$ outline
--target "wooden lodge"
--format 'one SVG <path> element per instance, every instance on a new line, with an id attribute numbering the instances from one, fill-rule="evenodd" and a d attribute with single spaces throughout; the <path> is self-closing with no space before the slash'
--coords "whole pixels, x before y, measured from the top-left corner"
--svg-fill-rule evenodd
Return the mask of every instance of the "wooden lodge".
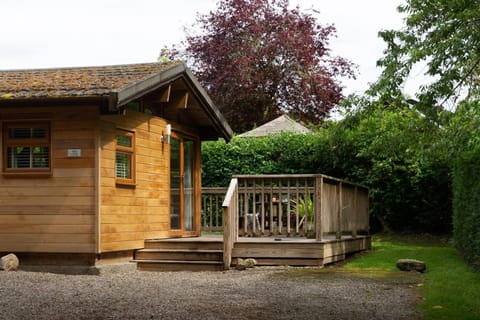
<path id="1" fill-rule="evenodd" d="M 0 178 L 0 253 L 14 253 L 19 256 L 21 264 L 65 264 L 94 266 L 117 261 L 132 259 L 134 250 L 143 248 L 145 239 L 193 236 L 200 236 L 201 184 L 200 165 L 200 141 L 221 138 L 229 140 L 233 132 L 191 72 L 180 62 L 170 62 L 98 67 L 0 71 L 0 158 L 2 162 Z"/>
<path id="2" fill-rule="evenodd" d="M 139 270 L 223 270 L 237 264 L 240 258 L 254 258 L 262 265 L 321 265 L 343 259 L 346 255 L 370 248 L 368 229 L 368 191 L 365 187 L 322 175 L 235 176 L 229 188 L 215 191 L 201 189 L 200 141 L 221 138 L 230 139 L 233 131 L 187 67 L 182 62 L 170 62 L 98 67 L 0 71 L 0 158 L 2 162 L 0 177 L 0 255 L 14 253 L 20 258 L 20 265 L 84 266 L 90 269 L 118 262 L 136 262 Z M 202 236 L 202 230 L 223 231 L 221 236 Z"/>

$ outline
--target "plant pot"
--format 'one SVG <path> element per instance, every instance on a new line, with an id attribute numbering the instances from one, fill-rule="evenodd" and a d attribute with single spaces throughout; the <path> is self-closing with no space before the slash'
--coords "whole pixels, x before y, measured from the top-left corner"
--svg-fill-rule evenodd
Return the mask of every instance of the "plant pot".
<path id="1" fill-rule="evenodd" d="M 312 239 L 316 238 L 315 231 L 313 230 L 307 230 L 305 234 L 306 238 L 311 239 Z"/>

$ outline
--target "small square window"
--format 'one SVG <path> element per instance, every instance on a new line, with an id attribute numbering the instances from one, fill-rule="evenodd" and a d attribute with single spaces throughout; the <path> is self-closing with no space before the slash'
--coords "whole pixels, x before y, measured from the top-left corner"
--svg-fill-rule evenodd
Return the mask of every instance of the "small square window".
<path id="1" fill-rule="evenodd" d="M 134 132 L 127 131 L 123 130 L 117 130 L 116 139 L 115 169 L 115 176 L 117 184 L 131 185 L 135 185 L 135 139 Z"/>
<path id="2" fill-rule="evenodd" d="M 4 148 L 3 167 L 4 173 L 25 173 L 50 172 L 51 160 L 51 150 L 50 127 L 50 122 L 40 121 L 36 122 L 4 122 L 3 144 Z"/>

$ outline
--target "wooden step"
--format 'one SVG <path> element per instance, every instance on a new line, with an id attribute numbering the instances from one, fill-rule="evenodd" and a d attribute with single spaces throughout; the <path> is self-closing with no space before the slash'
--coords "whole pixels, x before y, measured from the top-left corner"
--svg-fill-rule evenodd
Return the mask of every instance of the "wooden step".
<path id="1" fill-rule="evenodd" d="M 223 250 L 223 243 L 221 238 L 217 239 L 188 238 L 182 238 L 178 239 L 160 239 L 146 240 L 144 243 L 145 249 L 178 249 L 201 250 Z"/>
<path id="2" fill-rule="evenodd" d="M 201 261 L 223 261 L 223 250 L 207 250 L 185 249 L 141 249 L 136 251 L 135 256 L 135 260 L 172 260 Z"/>
<path id="3" fill-rule="evenodd" d="M 144 242 L 144 249 L 140 249 L 135 252 L 135 260 L 138 270 L 149 271 L 214 271 L 223 270 L 223 237 L 196 237 L 194 238 L 151 239 Z"/>
<path id="4" fill-rule="evenodd" d="M 219 271 L 223 270 L 223 262 L 219 261 L 193 261 L 171 260 L 134 260 L 137 264 L 137 269 L 141 271 Z"/>

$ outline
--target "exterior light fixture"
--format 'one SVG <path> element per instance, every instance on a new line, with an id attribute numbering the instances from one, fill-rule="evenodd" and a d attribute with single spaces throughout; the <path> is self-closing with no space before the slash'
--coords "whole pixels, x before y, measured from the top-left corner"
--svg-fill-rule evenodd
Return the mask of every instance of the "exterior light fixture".
<path id="1" fill-rule="evenodd" d="M 171 125 L 169 124 L 167 124 L 166 129 L 167 139 L 167 143 L 170 144 L 171 136 Z"/>

